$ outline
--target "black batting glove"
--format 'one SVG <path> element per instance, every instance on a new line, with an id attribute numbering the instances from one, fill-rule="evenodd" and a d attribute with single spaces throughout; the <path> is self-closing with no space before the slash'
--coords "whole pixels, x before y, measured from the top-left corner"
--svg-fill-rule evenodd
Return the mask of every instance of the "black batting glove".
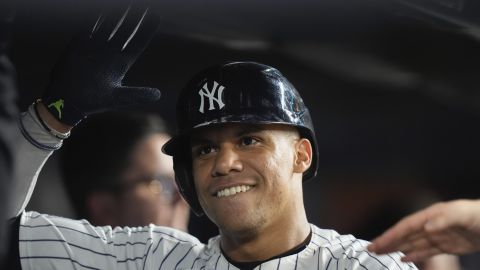
<path id="1" fill-rule="evenodd" d="M 52 114 L 62 123 L 73 126 L 89 115 L 95 113 L 112 109 L 156 101 L 160 98 L 160 91 L 155 88 L 122 86 L 122 81 L 125 75 L 147 46 L 157 30 L 159 25 L 157 17 L 147 8 L 131 6 L 117 14 L 100 15 L 91 32 L 80 35 L 73 40 L 53 69 L 50 81 L 42 100 Z"/>

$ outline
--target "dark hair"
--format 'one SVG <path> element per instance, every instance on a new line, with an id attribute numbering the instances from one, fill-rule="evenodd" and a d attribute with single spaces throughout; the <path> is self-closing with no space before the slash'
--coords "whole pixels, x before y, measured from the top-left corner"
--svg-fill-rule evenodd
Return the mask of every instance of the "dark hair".
<path id="1" fill-rule="evenodd" d="M 79 218 L 89 218 L 85 202 L 87 195 L 93 191 L 106 190 L 117 184 L 127 165 L 134 147 L 143 139 L 153 134 L 160 133 L 170 134 L 165 122 L 160 117 L 152 114 L 127 112 L 107 112 L 93 115 L 83 121 L 73 130 L 70 138 L 65 141 L 61 151 L 60 167 L 64 184 Z"/>

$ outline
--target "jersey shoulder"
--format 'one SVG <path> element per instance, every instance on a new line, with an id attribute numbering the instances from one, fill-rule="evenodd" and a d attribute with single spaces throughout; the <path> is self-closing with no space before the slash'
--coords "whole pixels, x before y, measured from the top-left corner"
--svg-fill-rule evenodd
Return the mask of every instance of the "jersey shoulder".
<path id="1" fill-rule="evenodd" d="M 321 229 L 312 224 L 312 237 L 310 245 L 317 249 L 318 252 L 322 253 L 331 260 L 331 263 L 347 266 L 347 269 L 389 269 L 393 270 L 414 269 L 418 269 L 411 263 L 405 263 L 400 260 L 402 254 L 398 252 L 384 255 L 379 255 L 369 252 L 366 247 L 368 246 L 369 242 L 364 240 L 358 239 L 351 235 L 342 235 L 333 230 Z"/>
<path id="2" fill-rule="evenodd" d="M 20 220 L 19 247 L 22 269 L 75 269 L 79 267 L 93 269 L 156 269 L 166 265 L 176 265 L 180 268 L 187 267 L 204 252 L 205 246 L 195 237 L 183 232 L 170 228 L 151 225 L 143 227 L 119 227 L 113 228 L 109 226 L 96 227 L 85 220 L 75 220 L 31 212 L 24 212 Z"/>

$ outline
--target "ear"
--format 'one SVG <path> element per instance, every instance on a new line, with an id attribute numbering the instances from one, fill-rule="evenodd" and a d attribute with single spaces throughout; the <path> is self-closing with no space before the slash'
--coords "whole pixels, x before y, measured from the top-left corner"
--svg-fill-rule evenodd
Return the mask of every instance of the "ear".
<path id="1" fill-rule="evenodd" d="M 301 138 L 296 142 L 295 149 L 294 171 L 294 172 L 299 173 L 303 173 L 309 169 L 311 165 L 312 161 L 312 146 L 309 140 L 305 138 Z"/>
<path id="2" fill-rule="evenodd" d="M 93 224 L 98 226 L 102 226 L 109 225 L 115 226 L 118 224 L 119 220 L 118 214 L 116 210 L 118 207 L 112 194 L 106 192 L 98 191 L 94 191 L 88 195 L 86 199 L 86 206 L 89 217 L 92 220 L 88 220 Z"/>

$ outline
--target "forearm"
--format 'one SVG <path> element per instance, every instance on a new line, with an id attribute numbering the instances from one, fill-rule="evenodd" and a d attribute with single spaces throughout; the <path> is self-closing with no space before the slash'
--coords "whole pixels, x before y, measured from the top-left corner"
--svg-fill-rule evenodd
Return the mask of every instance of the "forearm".
<path id="1" fill-rule="evenodd" d="M 18 150 L 14 164 L 14 178 L 12 190 L 11 202 L 7 217 L 13 217 L 22 212 L 28 203 L 33 191 L 39 174 L 43 166 L 53 151 L 61 147 L 62 140 L 56 137 L 50 133 L 44 128 L 36 114 L 32 104 L 26 112 L 21 114 L 18 123 L 17 136 L 17 144 Z M 55 126 L 52 122 L 49 127 Z M 41 117 L 45 120 L 45 116 Z"/>

